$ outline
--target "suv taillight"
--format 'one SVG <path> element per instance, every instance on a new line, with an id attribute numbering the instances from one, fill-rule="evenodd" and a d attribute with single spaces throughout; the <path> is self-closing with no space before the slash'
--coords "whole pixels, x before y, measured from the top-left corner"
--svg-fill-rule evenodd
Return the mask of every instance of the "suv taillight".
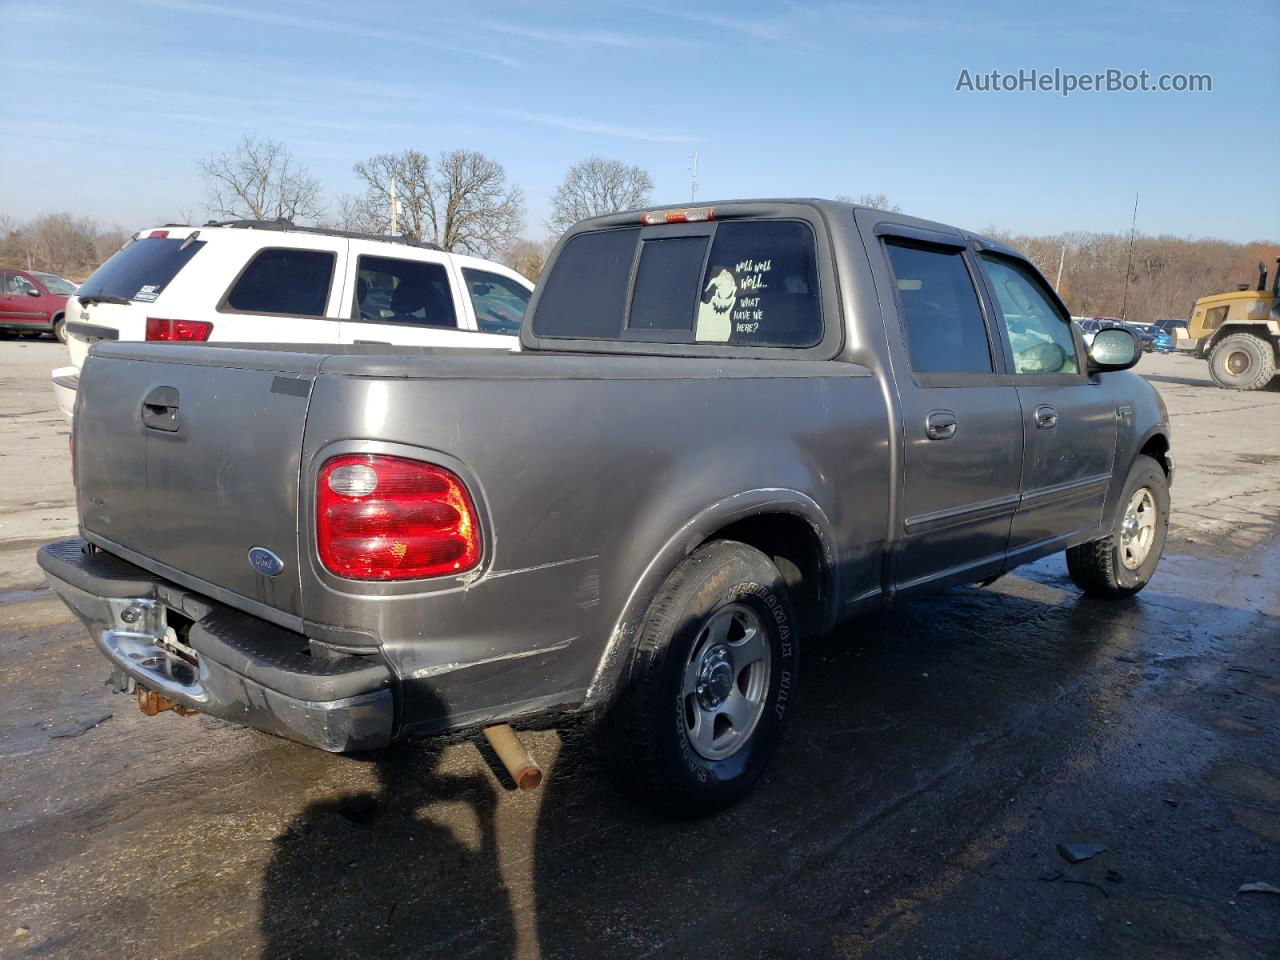
<path id="1" fill-rule="evenodd" d="M 182 320 L 148 317 L 146 321 L 146 341 L 178 342 L 201 342 L 209 340 L 214 324 L 204 321 Z"/>
<path id="2" fill-rule="evenodd" d="M 316 530 L 319 558 L 326 569 L 342 578 L 375 581 L 420 579 L 465 572 L 480 563 L 482 535 L 472 501 L 460 477 L 441 467 L 410 459 L 381 455 L 343 455 L 328 460 L 319 471 L 316 496 Z"/>

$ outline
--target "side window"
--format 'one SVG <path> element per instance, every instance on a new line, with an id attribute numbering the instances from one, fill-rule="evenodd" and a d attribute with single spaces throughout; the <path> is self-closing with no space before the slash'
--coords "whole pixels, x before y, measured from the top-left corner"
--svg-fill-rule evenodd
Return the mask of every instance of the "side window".
<path id="1" fill-rule="evenodd" d="M 886 250 L 895 277 L 911 368 L 917 373 L 992 373 L 994 369 L 986 328 L 975 288 L 961 251 L 886 241 Z"/>
<path id="2" fill-rule="evenodd" d="M 1015 374 L 1077 374 L 1080 369 L 1074 340 L 1069 322 L 1023 265 L 984 253 L 982 258 L 997 299 L 1010 343 Z"/>
<path id="3" fill-rule="evenodd" d="M 316 317 L 324 316 L 336 258 L 332 252 L 282 248 L 261 250 L 240 276 L 225 298 L 225 309 L 238 312 Z"/>
<path id="4" fill-rule="evenodd" d="M 0 273 L 0 293 L 7 295 L 17 294 L 17 290 L 15 281 L 16 275 L 9 273 Z"/>
<path id="5" fill-rule="evenodd" d="M 364 321 L 416 325 L 443 328 L 457 328 L 457 318 L 446 269 L 444 264 L 382 257 L 360 256 L 358 265 L 353 317 Z"/>
<path id="6" fill-rule="evenodd" d="M 1220 327 L 1227 317 L 1229 307 L 1225 305 L 1209 309 L 1205 315 L 1204 326 L 1205 330 L 1214 330 Z"/>
<path id="7" fill-rule="evenodd" d="M 522 320 L 528 306 L 531 294 L 527 288 L 513 280 L 498 274 L 485 271 L 463 268 L 462 273 L 475 313 L 479 331 L 487 333 L 515 335 L 519 333 Z"/>

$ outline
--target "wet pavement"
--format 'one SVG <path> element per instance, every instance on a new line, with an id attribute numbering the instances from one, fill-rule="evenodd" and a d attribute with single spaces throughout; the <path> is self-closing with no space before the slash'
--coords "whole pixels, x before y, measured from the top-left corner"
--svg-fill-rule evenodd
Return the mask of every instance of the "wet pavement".
<path id="1" fill-rule="evenodd" d="M 1280 895 L 1236 892 L 1246 882 L 1280 882 L 1280 390 L 1241 396 L 1212 388 L 1201 364 L 1183 357 L 1143 359 L 1172 411 L 1179 464 L 1169 548 L 1155 581 L 1137 598 L 1115 604 L 1081 598 L 1055 556 L 984 588 L 964 588 L 854 622 L 803 650 L 800 703 L 771 771 L 744 804 L 707 822 L 669 823 L 615 793 L 586 729 L 576 724 L 527 737 L 549 776 L 540 792 L 518 794 L 472 741 L 409 744 L 368 757 L 334 757 L 205 718 L 145 717 L 102 685 L 106 670 L 81 629 L 41 584 L 30 556 L 34 543 L 72 532 L 65 445 L 43 377 L 60 359 L 53 345 L 0 342 L 0 610 L 0 957 L 858 957 L 1247 958 L 1280 956 Z M 1075 843 L 1105 848 L 1072 864 L 1057 849 Z M 40 484 L 24 487 L 38 461 Z"/>

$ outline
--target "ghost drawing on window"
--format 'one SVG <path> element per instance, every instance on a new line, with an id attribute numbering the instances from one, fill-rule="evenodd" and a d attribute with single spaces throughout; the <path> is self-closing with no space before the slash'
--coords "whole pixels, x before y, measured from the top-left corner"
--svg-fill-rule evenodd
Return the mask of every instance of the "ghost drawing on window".
<path id="1" fill-rule="evenodd" d="M 711 277 L 703 291 L 703 298 L 699 305 L 695 333 L 695 341 L 726 342 L 730 339 L 732 328 L 732 313 L 737 297 L 737 284 L 733 274 L 725 267 L 711 269 Z"/>

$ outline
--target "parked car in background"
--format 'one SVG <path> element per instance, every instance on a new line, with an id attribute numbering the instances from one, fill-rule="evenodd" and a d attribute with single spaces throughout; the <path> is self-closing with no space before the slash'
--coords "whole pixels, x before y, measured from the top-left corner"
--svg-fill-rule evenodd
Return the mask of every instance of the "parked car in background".
<path id="1" fill-rule="evenodd" d="M 1178 340 L 1185 340 L 1188 335 L 1188 320 L 1179 318 L 1166 318 L 1155 322 L 1153 326 L 1167 333 L 1173 341 L 1175 349 L 1184 349 L 1178 344 Z"/>
<path id="2" fill-rule="evenodd" d="M 1141 337 L 1150 337 L 1152 342 L 1151 349 L 1155 352 L 1169 353 L 1174 352 L 1175 348 L 1174 338 L 1165 330 L 1157 324 L 1130 323 L 1129 326 L 1136 330 Z M 1144 339 L 1144 350 L 1146 344 Z"/>
<path id="3" fill-rule="evenodd" d="M 534 284 L 509 268 L 484 259 L 444 252 L 434 245 L 397 238 L 302 227 L 283 221 L 233 221 L 200 226 L 170 225 L 142 231 L 97 270 L 67 302 L 67 336 L 71 365 L 52 371 L 55 395 L 63 415 L 72 418 L 80 368 L 91 344 L 103 340 L 349 344 L 386 344 L 447 347 L 519 349 L 517 333 Z"/>
<path id="4" fill-rule="evenodd" d="M 379 747 L 398 737 L 595 712 L 622 780 L 666 811 L 705 814 L 739 799 L 763 773 L 799 693 L 798 646 L 851 616 L 952 585 L 985 581 L 1059 550 L 1076 585 L 1102 599 L 1132 596 L 1153 577 L 1165 542 L 1173 467 L 1167 411 L 1154 387 L 1128 370 L 1140 357 L 1132 329 L 1102 329 L 1086 351 L 1057 295 L 1027 258 L 1000 243 L 942 224 L 843 203 L 782 200 L 628 212 L 581 222 L 560 239 L 520 331 L 523 353 L 385 347 L 353 351 L 100 343 L 87 360 L 73 441 L 80 538 L 42 547 L 38 561 L 112 667 L 150 703 L 199 711 L 338 752 Z"/>
<path id="5" fill-rule="evenodd" d="M 10 268 L 0 268 L 0 329 L 35 336 L 50 333 L 60 340 L 65 340 L 65 319 L 67 298 L 78 289 L 74 283 L 54 274 Z"/>

